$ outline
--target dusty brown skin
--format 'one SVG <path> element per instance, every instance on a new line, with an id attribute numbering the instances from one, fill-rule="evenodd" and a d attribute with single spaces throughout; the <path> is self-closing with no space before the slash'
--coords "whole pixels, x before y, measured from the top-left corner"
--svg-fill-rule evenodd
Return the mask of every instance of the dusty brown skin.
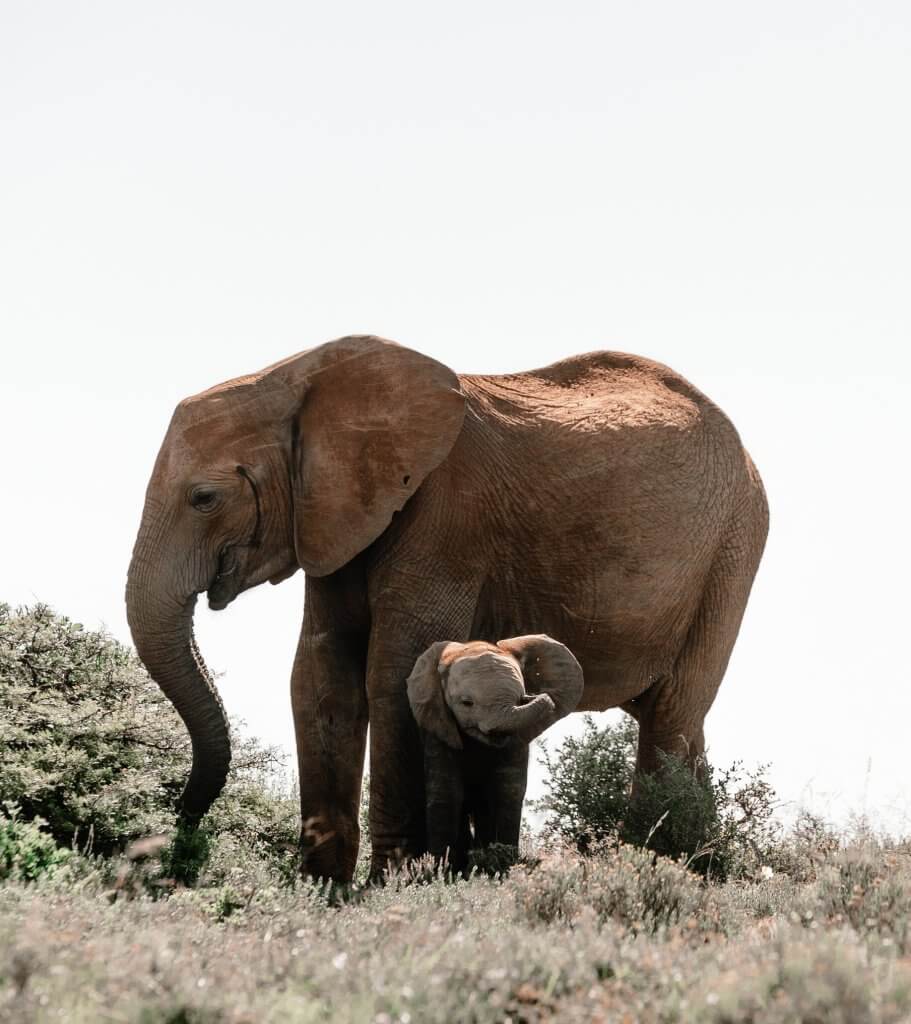
<path id="1" fill-rule="evenodd" d="M 580 709 L 625 708 L 640 721 L 639 770 L 653 769 L 659 748 L 693 758 L 704 750 L 703 721 L 726 669 L 766 537 L 767 506 L 759 477 L 730 422 L 708 399 L 667 367 L 635 356 L 604 352 L 578 356 L 539 370 L 504 376 L 461 376 L 415 351 L 369 336 L 329 342 L 253 375 L 222 384 L 177 406 L 153 471 L 127 581 L 127 612 L 138 653 L 185 720 L 193 741 L 194 765 L 181 805 L 186 820 L 198 821 L 222 788 L 231 751 L 224 712 L 191 637 L 195 596 L 207 590 L 211 608 L 223 608 L 242 590 L 304 569 L 307 574 L 304 620 L 291 683 L 304 822 L 315 819 L 329 839 L 308 852 L 307 869 L 318 875 L 347 880 L 353 871 L 358 843 L 357 806 L 368 718 L 371 726 L 371 826 L 375 870 L 397 855 L 421 852 L 426 846 L 420 742 L 404 686 L 417 656 L 440 637 L 487 640 L 542 630 L 569 646 L 586 675 Z"/>
<path id="2" fill-rule="evenodd" d="M 459 872 L 466 867 L 469 848 L 482 848 L 494 842 L 517 847 L 526 785 L 529 743 L 548 727 L 575 709 L 583 692 L 583 670 L 566 646 L 544 635 L 530 635 L 497 642 L 435 643 L 419 657 L 405 685 L 410 705 L 421 732 L 424 760 L 427 850 Z"/>

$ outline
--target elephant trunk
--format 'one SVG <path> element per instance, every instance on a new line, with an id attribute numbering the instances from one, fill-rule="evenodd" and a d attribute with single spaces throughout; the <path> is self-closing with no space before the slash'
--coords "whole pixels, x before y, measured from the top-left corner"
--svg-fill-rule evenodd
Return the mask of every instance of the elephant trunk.
<path id="1" fill-rule="evenodd" d="M 160 535 L 150 538 L 144 520 L 128 572 L 126 595 L 128 621 L 137 652 L 153 679 L 172 703 L 188 729 L 192 746 L 192 769 L 178 806 L 182 821 L 191 825 L 198 823 L 222 790 L 226 780 L 231 757 L 230 738 L 227 717 L 211 676 L 197 648 L 193 633 L 193 615 L 197 592 L 174 599 L 173 570 L 167 567 Z"/>
<path id="2" fill-rule="evenodd" d="M 506 708 L 495 724 L 495 731 L 512 736 L 526 743 L 530 742 L 548 727 L 555 718 L 555 704 L 549 695 L 542 693 L 528 698 L 524 702 Z"/>

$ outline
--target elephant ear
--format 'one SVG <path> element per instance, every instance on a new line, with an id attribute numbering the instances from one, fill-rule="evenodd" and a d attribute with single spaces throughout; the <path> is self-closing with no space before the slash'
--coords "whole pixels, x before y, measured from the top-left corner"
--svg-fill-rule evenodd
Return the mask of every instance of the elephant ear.
<path id="1" fill-rule="evenodd" d="M 309 574 L 320 576 L 335 572 L 376 539 L 415 492 L 427 475 L 445 459 L 458 437 L 464 417 L 464 401 L 457 376 L 443 364 L 410 349 L 373 336 L 352 336 L 312 349 L 271 368 L 269 375 L 296 399 L 297 407 L 292 417 L 291 460 L 295 547 L 299 564 Z"/>
<path id="2" fill-rule="evenodd" d="M 446 649 L 460 646 L 443 640 L 433 644 L 418 658 L 407 681 L 407 693 L 412 712 L 420 728 L 430 733 L 452 748 L 460 750 L 463 746 L 460 732 L 453 716 L 444 699 L 443 680 L 447 667 L 443 660 Z"/>
<path id="3" fill-rule="evenodd" d="M 547 694 L 553 702 L 554 710 L 547 727 L 576 709 L 581 698 L 584 682 L 582 668 L 572 652 L 563 644 L 544 634 L 522 636 L 499 641 L 497 646 L 514 656 L 520 663 L 527 692 L 534 694 Z"/>

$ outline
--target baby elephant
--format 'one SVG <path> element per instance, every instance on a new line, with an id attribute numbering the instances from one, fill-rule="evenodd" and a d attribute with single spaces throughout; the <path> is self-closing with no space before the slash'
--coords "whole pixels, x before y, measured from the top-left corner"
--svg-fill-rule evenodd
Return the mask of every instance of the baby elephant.
<path id="1" fill-rule="evenodd" d="M 583 690 L 583 670 L 569 649 L 546 635 L 527 635 L 497 642 L 436 642 L 419 657 L 407 682 L 408 699 L 421 732 L 424 749 L 427 837 L 428 852 L 440 858 L 448 853 L 450 866 L 455 870 L 465 869 L 469 847 L 482 847 L 494 842 L 518 846 L 522 804 L 525 796 L 529 743 L 553 723 L 575 709 Z"/>

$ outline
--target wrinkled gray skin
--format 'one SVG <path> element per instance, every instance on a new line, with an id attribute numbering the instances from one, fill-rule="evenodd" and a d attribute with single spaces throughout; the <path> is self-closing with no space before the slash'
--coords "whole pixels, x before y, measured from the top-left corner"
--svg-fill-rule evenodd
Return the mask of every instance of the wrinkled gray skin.
<path id="1" fill-rule="evenodd" d="M 406 683 L 410 707 L 421 730 L 424 753 L 427 850 L 459 872 L 466 867 L 469 847 L 482 848 L 492 843 L 518 846 L 530 742 L 561 717 L 575 709 L 583 691 L 582 668 L 566 646 L 543 634 L 504 639 L 497 644 L 438 642 L 421 655 Z"/>
<path id="2" fill-rule="evenodd" d="M 426 355 L 375 337 L 348 336 L 183 400 L 173 414 L 149 483 L 126 586 L 127 616 L 139 657 L 181 715 L 192 739 L 193 765 L 179 810 L 188 823 L 199 821 L 223 787 L 231 755 L 226 715 L 192 637 L 193 609 L 202 592 L 213 609 L 224 609 L 242 592 L 267 580 L 276 584 L 301 568 L 307 573 L 304 615 L 291 681 L 306 868 L 314 876 L 349 880 L 359 845 L 358 802 L 369 721 L 373 873 L 380 874 L 389 860 L 426 851 L 426 812 L 420 739 L 404 684 L 421 652 L 439 638 L 490 640 L 544 630 L 569 646 L 586 674 L 580 710 L 622 707 L 639 721 L 638 772 L 654 770 L 661 750 L 694 758 L 704 749 L 703 723 L 726 669 L 764 545 L 768 519 L 762 483 L 731 422 L 710 400 L 667 366 L 619 352 L 594 352 L 518 374 L 461 376 Z"/>
<path id="3" fill-rule="evenodd" d="M 460 730 L 475 739 L 495 746 L 522 732 L 537 731 L 539 724 L 545 724 L 554 711 L 553 700 L 545 693 L 531 697 L 526 694 L 522 674 L 517 662 L 507 655 L 487 652 L 464 657 L 451 665 L 444 688 L 445 701 Z"/>

